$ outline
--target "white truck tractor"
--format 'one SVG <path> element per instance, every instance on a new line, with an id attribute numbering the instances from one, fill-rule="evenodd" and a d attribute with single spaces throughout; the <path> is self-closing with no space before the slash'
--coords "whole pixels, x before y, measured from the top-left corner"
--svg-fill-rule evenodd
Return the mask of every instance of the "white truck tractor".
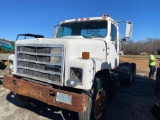
<path id="1" fill-rule="evenodd" d="M 7 88 L 15 94 L 15 97 L 18 102 L 24 105 L 26 105 L 30 102 L 32 98 L 39 100 L 50 105 L 77 112 L 80 120 L 100 120 L 105 110 L 106 105 L 108 101 L 113 95 L 119 83 L 124 83 L 122 84 L 128 87 L 136 76 L 136 67 L 135 63 L 119 63 L 119 55 L 120 43 L 126 39 L 130 37 L 132 28 L 132 22 L 122 21 L 126 23 L 126 34 L 124 38 L 121 38 L 119 33 L 118 22 L 114 21 L 112 18 L 107 15 L 103 15 L 102 17 L 92 17 L 75 19 L 67 20 L 63 20 L 58 27 L 56 34 L 56 38 L 46 38 L 36 37 L 33 39 L 29 39 L 17 40 L 15 43 L 15 53 L 13 57 L 9 57 L 9 65 L 10 72 L 4 76 L 3 86 Z"/>

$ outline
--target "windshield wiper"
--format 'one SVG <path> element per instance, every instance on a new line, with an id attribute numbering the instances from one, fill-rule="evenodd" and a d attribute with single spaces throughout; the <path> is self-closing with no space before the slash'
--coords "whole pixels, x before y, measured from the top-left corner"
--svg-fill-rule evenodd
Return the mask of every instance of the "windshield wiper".
<path id="1" fill-rule="evenodd" d="M 84 38 L 94 38 L 101 37 L 105 37 L 101 35 L 96 35 L 86 36 L 83 35 Z"/>
<path id="2" fill-rule="evenodd" d="M 85 36 L 83 35 L 84 38 L 92 38 L 89 36 Z"/>

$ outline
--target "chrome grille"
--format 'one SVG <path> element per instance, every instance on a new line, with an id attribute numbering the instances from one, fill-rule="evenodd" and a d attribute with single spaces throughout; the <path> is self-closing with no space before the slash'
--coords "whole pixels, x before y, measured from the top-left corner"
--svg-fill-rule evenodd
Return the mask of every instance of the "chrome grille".
<path id="1" fill-rule="evenodd" d="M 50 48 L 40 47 L 38 48 L 37 49 L 37 53 L 50 53 Z"/>
<path id="2" fill-rule="evenodd" d="M 37 64 L 37 69 L 45 70 L 45 65 L 43 64 Z"/>
<path id="3" fill-rule="evenodd" d="M 31 45 L 23 46 L 25 45 L 18 45 L 16 46 L 17 50 L 17 54 L 16 52 L 17 58 L 17 72 L 16 74 L 23 77 L 34 79 L 38 81 L 46 82 L 48 83 L 60 85 L 62 86 L 63 84 L 63 78 L 64 60 L 64 46 L 62 45 L 41 45 L 37 46 Z"/>
<path id="4" fill-rule="evenodd" d="M 38 54 L 37 59 L 37 61 L 44 62 L 50 62 L 50 57 L 46 56 L 39 56 Z"/>

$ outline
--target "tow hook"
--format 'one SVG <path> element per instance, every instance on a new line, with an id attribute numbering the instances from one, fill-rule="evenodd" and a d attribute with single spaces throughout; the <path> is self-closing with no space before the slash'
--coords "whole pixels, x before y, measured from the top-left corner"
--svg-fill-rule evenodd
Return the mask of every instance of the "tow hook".
<path id="1" fill-rule="evenodd" d="M 49 90 L 49 95 L 52 96 L 56 96 L 56 92 L 52 91 L 54 90 Z"/>
<path id="2" fill-rule="evenodd" d="M 13 80 L 13 84 L 16 85 L 17 83 L 17 81 L 15 80 Z"/>

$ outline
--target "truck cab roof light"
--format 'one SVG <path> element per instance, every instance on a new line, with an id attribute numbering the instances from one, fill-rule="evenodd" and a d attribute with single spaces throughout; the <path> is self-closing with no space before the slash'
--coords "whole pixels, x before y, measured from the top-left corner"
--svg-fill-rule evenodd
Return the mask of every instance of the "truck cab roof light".
<path id="1" fill-rule="evenodd" d="M 78 21 L 78 19 L 75 19 L 75 21 Z"/>
<path id="2" fill-rule="evenodd" d="M 83 18 L 80 19 L 81 21 L 85 19 Z"/>
<path id="3" fill-rule="evenodd" d="M 110 15 L 107 14 L 105 14 L 101 17 L 103 17 L 103 19 L 105 19 Z"/>
<path id="4" fill-rule="evenodd" d="M 88 52 L 82 52 L 82 59 L 89 59 L 90 57 L 90 53 Z"/>
<path id="5" fill-rule="evenodd" d="M 86 18 L 86 20 L 90 20 L 90 18 Z"/>

